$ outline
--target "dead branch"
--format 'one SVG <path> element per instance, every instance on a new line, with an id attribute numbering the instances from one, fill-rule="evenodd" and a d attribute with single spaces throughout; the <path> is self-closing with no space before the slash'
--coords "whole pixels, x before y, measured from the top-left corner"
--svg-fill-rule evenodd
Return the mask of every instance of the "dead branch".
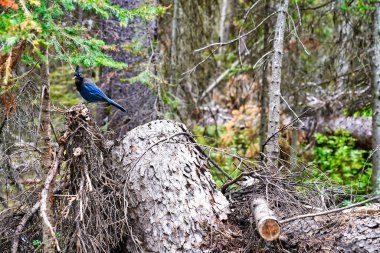
<path id="1" fill-rule="evenodd" d="M 48 218 L 47 211 L 47 203 L 50 189 L 52 181 L 53 181 L 58 169 L 63 156 L 64 150 L 64 146 L 61 144 L 59 148 L 58 154 L 56 156 L 52 166 L 48 174 L 44 184 L 44 187 L 41 193 L 41 201 L 40 214 L 43 221 L 48 228 L 58 251 L 59 252 L 61 251 L 57 237 L 56 238 L 55 230 Z"/>
<path id="2" fill-rule="evenodd" d="M 310 214 L 299 215 L 288 219 L 281 220 L 280 223 L 281 224 L 287 223 L 296 220 L 311 217 L 320 216 L 338 212 L 348 209 L 368 203 L 376 200 L 380 198 L 380 196 L 376 196 L 360 202 L 344 207 L 316 213 Z"/>
<path id="3" fill-rule="evenodd" d="M 41 202 L 39 201 L 34 204 L 34 205 L 24 216 L 17 227 L 14 233 L 15 237 L 13 238 L 12 243 L 11 253 L 17 253 L 18 249 L 19 240 L 19 236 L 24 228 L 26 224 L 33 215 L 39 210 Z"/>
<path id="4" fill-rule="evenodd" d="M 230 180 L 223 184 L 222 189 L 221 187 L 221 192 L 224 194 L 229 186 L 235 183 L 241 179 L 242 177 L 247 176 L 253 173 L 250 172 L 244 172 L 242 173 L 238 176 L 237 177 Z"/>
<path id="5" fill-rule="evenodd" d="M 204 50 L 210 47 L 218 46 L 218 48 L 222 46 L 226 46 L 227 45 L 235 42 L 247 36 L 258 29 L 258 28 L 270 18 L 274 15 L 278 13 L 278 11 L 275 11 L 266 17 L 256 26 L 246 33 L 243 34 L 229 41 L 221 43 L 214 43 L 210 44 L 198 49 L 194 50 L 194 52 L 199 52 Z"/>

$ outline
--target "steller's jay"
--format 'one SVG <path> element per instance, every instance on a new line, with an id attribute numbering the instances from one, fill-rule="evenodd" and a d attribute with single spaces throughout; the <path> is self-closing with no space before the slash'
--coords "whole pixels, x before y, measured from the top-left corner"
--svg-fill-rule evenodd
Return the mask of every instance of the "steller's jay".
<path id="1" fill-rule="evenodd" d="M 88 102 L 106 102 L 116 107 L 126 113 L 126 109 L 125 109 L 120 105 L 112 100 L 98 87 L 96 85 L 93 81 L 87 78 L 84 78 L 81 70 L 79 66 L 77 66 L 75 71 L 74 74 L 75 82 L 77 89 L 82 97 Z"/>

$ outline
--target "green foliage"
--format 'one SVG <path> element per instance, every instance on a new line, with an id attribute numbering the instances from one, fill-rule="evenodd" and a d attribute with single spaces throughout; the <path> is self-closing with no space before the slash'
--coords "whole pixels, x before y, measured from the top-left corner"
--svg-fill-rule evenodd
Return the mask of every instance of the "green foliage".
<path id="1" fill-rule="evenodd" d="M 240 171 L 236 169 L 236 165 L 240 163 L 240 161 L 232 155 L 239 154 L 247 159 L 252 158 L 257 155 L 258 145 L 256 145 L 257 139 L 252 134 L 255 130 L 251 128 L 237 129 L 232 130 L 227 123 L 225 126 L 210 125 L 205 127 L 201 126 L 197 126 L 193 128 L 193 132 L 199 144 L 208 146 L 212 148 L 209 154 L 214 161 L 226 172 L 231 176 L 235 177 L 239 175 Z M 225 176 L 215 168 L 211 168 L 211 173 L 218 186 L 221 186 L 226 180 Z M 221 152 L 213 152 L 217 149 L 223 150 Z"/>
<path id="2" fill-rule="evenodd" d="M 206 145 L 215 148 L 220 148 L 220 136 L 224 134 L 226 130 L 225 127 L 218 127 L 215 125 L 213 126 L 206 126 L 208 127 L 197 126 L 193 128 L 193 132 L 196 137 L 198 143 L 202 145 Z M 225 171 L 232 176 L 236 177 L 239 174 L 236 170 L 235 174 L 233 164 L 234 158 L 231 156 L 225 155 L 215 152 L 210 152 L 209 154 L 212 159 Z M 226 180 L 225 176 L 218 170 L 213 167 L 210 170 L 214 180 L 220 188 Z M 230 152 L 236 152 L 236 147 L 231 147 Z"/>
<path id="3" fill-rule="evenodd" d="M 130 10 L 125 9 L 113 4 L 108 0 L 67 0 L 41 1 L 35 0 L 27 2 L 25 8 L 21 8 L 15 9 L 9 8 L 3 11 L 0 16 L 0 43 L 2 46 L 0 50 L 2 54 L 7 53 L 21 41 L 25 39 L 32 48 L 32 58 L 28 57 L 23 59 L 29 63 L 33 64 L 36 56 L 44 60 L 43 54 L 39 51 L 41 46 L 46 46 L 54 49 L 54 56 L 58 59 L 71 64 L 76 65 L 83 64 L 85 67 L 102 65 L 117 68 L 125 68 L 127 65 L 121 62 L 114 61 L 104 50 L 110 49 L 101 39 L 89 37 L 85 28 L 78 25 L 70 25 L 68 21 L 63 21 L 62 17 L 69 14 L 74 10 L 78 8 L 95 13 L 103 18 L 109 18 L 113 15 L 117 17 L 122 26 L 126 26 L 131 19 L 138 17 L 145 19 L 151 19 L 164 12 L 164 8 L 148 5 L 143 5 Z"/>
<path id="4" fill-rule="evenodd" d="M 371 16 L 369 15 L 368 15 L 370 11 L 372 11 L 375 9 L 373 5 L 373 3 L 378 2 L 375 0 L 358 0 L 352 1 L 346 0 L 341 4 L 340 9 L 343 11 L 347 11 L 356 15 L 361 16 Z"/>
<path id="5" fill-rule="evenodd" d="M 353 116 L 364 116 L 371 117 L 373 112 L 372 110 L 372 106 L 368 105 L 370 106 L 366 106 L 359 109 L 358 111 L 354 112 Z"/>
<path id="6" fill-rule="evenodd" d="M 351 185 L 355 189 L 357 193 L 369 193 L 371 189 L 371 182 L 372 164 L 366 161 L 366 156 L 368 155 L 368 151 L 357 149 L 355 147 L 355 139 L 347 132 L 342 130 L 338 130 L 332 135 L 326 135 L 319 133 L 315 134 L 316 141 L 316 145 L 313 151 L 314 157 L 314 162 L 318 167 L 321 170 L 327 174 L 329 178 L 342 185 Z"/>
<path id="7" fill-rule="evenodd" d="M 42 241 L 38 239 L 36 239 L 32 241 L 32 244 L 34 248 L 38 248 L 42 243 Z M 42 252 L 42 248 L 38 250 L 38 252 Z"/>

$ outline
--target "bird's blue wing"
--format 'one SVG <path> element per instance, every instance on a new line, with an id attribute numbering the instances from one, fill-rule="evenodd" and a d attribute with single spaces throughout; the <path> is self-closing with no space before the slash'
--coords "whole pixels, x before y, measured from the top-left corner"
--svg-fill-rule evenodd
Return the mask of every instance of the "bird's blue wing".
<path id="1" fill-rule="evenodd" d="M 81 94 L 87 101 L 91 102 L 108 101 L 108 98 L 103 91 L 90 80 L 89 79 L 85 79 L 83 83 L 83 93 L 85 94 Z"/>
<path id="2" fill-rule="evenodd" d="M 84 79 L 84 81 L 82 87 L 79 91 L 84 99 L 90 102 L 102 102 L 100 101 L 106 102 L 118 108 L 124 112 L 126 112 L 126 109 L 122 107 L 122 106 L 111 99 L 94 83 L 89 79 Z"/>

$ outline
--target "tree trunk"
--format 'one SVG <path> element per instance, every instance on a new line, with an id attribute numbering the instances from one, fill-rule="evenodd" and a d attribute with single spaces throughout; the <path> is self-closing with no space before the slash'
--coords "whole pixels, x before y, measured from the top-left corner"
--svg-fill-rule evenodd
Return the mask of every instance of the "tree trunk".
<path id="1" fill-rule="evenodd" d="M 225 32 L 226 30 L 226 19 L 228 10 L 229 0 L 222 0 L 221 10 L 220 13 L 219 32 L 219 41 L 222 43 L 226 41 L 226 37 L 227 37 Z M 219 48 L 220 53 L 222 53 L 224 49 L 222 46 L 221 48 Z"/>
<path id="2" fill-rule="evenodd" d="M 50 124 L 51 124 L 50 107 L 50 84 L 49 61 L 48 48 L 42 48 L 41 52 L 44 52 L 47 61 L 42 63 L 41 72 L 41 77 L 42 85 L 41 90 L 42 94 L 41 96 L 40 119 L 40 125 L 39 129 L 40 139 L 39 144 L 41 151 L 41 164 L 42 170 L 46 176 L 50 169 L 52 162 L 52 145 L 50 137 L 51 133 L 51 129 Z M 52 237 L 49 228 L 42 220 L 43 228 L 43 234 L 44 252 L 49 253 L 55 252 L 55 248 L 54 241 Z M 48 192 L 48 200 L 46 208 L 46 212 L 48 217 L 50 221 L 52 221 L 53 215 L 53 205 L 54 201 L 53 190 L 54 185 L 52 185 Z"/>
<path id="3" fill-rule="evenodd" d="M 276 26 L 275 28 L 274 51 L 272 61 L 272 79 L 271 83 L 269 87 L 269 115 L 268 136 L 269 140 L 267 144 L 267 153 L 269 165 L 271 170 L 276 170 L 278 166 L 278 159 L 280 152 L 278 129 L 279 131 L 280 110 L 281 82 L 282 54 L 283 56 L 283 44 L 285 27 L 286 15 L 288 8 L 289 0 L 284 0 L 283 4 L 279 4 L 279 7 Z"/>
<path id="4" fill-rule="evenodd" d="M 286 248 L 290 252 L 304 253 L 335 252 L 346 252 L 369 253 L 379 252 L 380 246 L 380 226 L 379 205 L 375 206 L 361 207 L 353 210 L 349 210 L 326 216 L 321 216 L 310 218 L 297 220 L 282 226 L 283 232 L 280 238 L 282 247 Z"/>
<path id="5" fill-rule="evenodd" d="M 299 127 L 299 123 L 297 120 L 293 125 L 291 141 L 291 151 L 290 158 L 291 166 L 291 170 L 294 171 L 298 168 L 298 162 L 297 158 L 298 152 L 298 138 L 299 130 L 298 132 Z M 299 96 L 297 92 L 295 92 L 294 95 L 294 111 L 297 115 L 299 110 L 298 99 L 299 101 L 298 96 Z"/>
<path id="6" fill-rule="evenodd" d="M 342 17 L 342 21 L 339 24 L 337 29 L 339 33 L 338 45 L 342 45 L 338 49 L 338 53 L 336 61 L 336 73 L 337 77 L 336 82 L 336 91 L 339 95 L 339 93 L 345 93 L 347 90 L 348 79 L 348 75 L 350 68 L 350 63 L 348 53 L 351 48 L 350 42 L 352 38 L 353 32 L 352 26 L 349 21 L 349 13 L 350 12 L 346 11 L 342 14 L 337 14 Z M 344 0 L 339 1 L 339 6 L 345 2 Z"/>
<path id="7" fill-rule="evenodd" d="M 177 55 L 177 30 L 179 6 L 179 0 L 174 0 L 173 5 L 174 5 L 173 10 L 172 28 L 171 41 L 171 61 L 170 59 L 171 64 L 171 68 L 170 83 L 173 85 L 177 83 L 176 73 Z"/>
<path id="8" fill-rule="evenodd" d="M 358 146 L 363 149 L 371 149 L 372 143 L 372 118 L 363 116 L 357 117 L 347 117 L 342 116 L 338 117 L 329 117 L 321 118 L 310 120 L 305 120 L 305 125 L 303 129 L 310 138 L 315 132 L 325 133 L 328 132 L 333 132 L 339 129 L 342 129 L 349 132 L 357 141 Z"/>
<path id="9" fill-rule="evenodd" d="M 183 124 L 169 121 L 154 121 L 129 131 L 119 145 L 112 149 L 113 167 L 126 176 L 125 191 L 128 201 L 127 209 L 128 223 L 133 233 L 118 252 L 203 252 L 201 248 L 209 245 L 204 245 L 207 235 L 207 231 L 211 225 L 218 227 L 221 220 L 225 219 L 229 211 L 228 202 L 224 196 L 218 191 L 207 169 L 207 160 L 191 140 L 187 129 Z"/>
<path id="10" fill-rule="evenodd" d="M 262 82 L 260 101 L 261 112 L 260 113 L 260 127 L 259 131 L 260 141 L 260 149 L 263 149 L 263 147 L 267 137 L 266 134 L 268 126 L 267 118 L 268 108 L 267 110 L 268 104 L 267 100 L 268 98 L 268 80 L 267 76 L 268 74 L 269 64 L 267 63 L 263 65 L 262 76 Z M 269 30 L 269 21 L 264 23 L 264 37 L 263 54 L 265 54 L 267 49 L 267 43 L 269 43 L 269 38 L 268 34 Z M 270 0 L 266 0 L 265 3 L 265 12 L 268 16 L 269 14 L 270 4 Z M 265 149 L 260 151 L 265 152 Z"/>
<path id="11" fill-rule="evenodd" d="M 121 137 L 129 130 L 137 126 L 150 121 L 156 117 L 156 97 L 148 86 L 138 81 L 134 83 L 129 83 L 128 79 L 136 76 L 146 70 L 154 72 L 148 62 L 154 59 L 152 50 L 155 38 L 157 26 L 156 20 L 148 21 L 142 21 L 139 17 L 130 21 L 126 27 L 121 27 L 114 17 L 103 22 L 102 37 L 107 44 L 112 44 L 119 45 L 117 50 L 109 53 L 115 60 L 127 63 L 129 65 L 128 69 L 118 70 L 105 67 L 101 67 L 100 72 L 100 86 L 104 89 L 105 93 L 122 105 L 128 110 L 126 114 L 113 107 L 107 112 L 104 104 L 99 104 L 97 108 L 97 121 L 98 125 L 108 125 L 110 130 L 114 130 L 118 133 L 116 137 Z M 118 0 L 111 1 L 126 9 L 132 9 L 147 2 L 140 0 L 130 0 L 126 1 Z M 141 52 L 133 52 L 133 44 L 137 44 L 142 46 Z M 132 49 L 126 50 L 124 45 L 128 45 Z M 150 4 L 156 4 L 156 0 L 151 0 Z"/>
<path id="12" fill-rule="evenodd" d="M 372 145 L 374 152 L 372 159 L 373 165 L 373 182 L 374 190 L 376 194 L 380 194 L 380 137 L 380 3 L 374 3 L 375 8 L 376 8 L 373 25 L 373 51 L 374 49 L 372 60 L 372 70 L 373 110 L 373 132 Z"/>

